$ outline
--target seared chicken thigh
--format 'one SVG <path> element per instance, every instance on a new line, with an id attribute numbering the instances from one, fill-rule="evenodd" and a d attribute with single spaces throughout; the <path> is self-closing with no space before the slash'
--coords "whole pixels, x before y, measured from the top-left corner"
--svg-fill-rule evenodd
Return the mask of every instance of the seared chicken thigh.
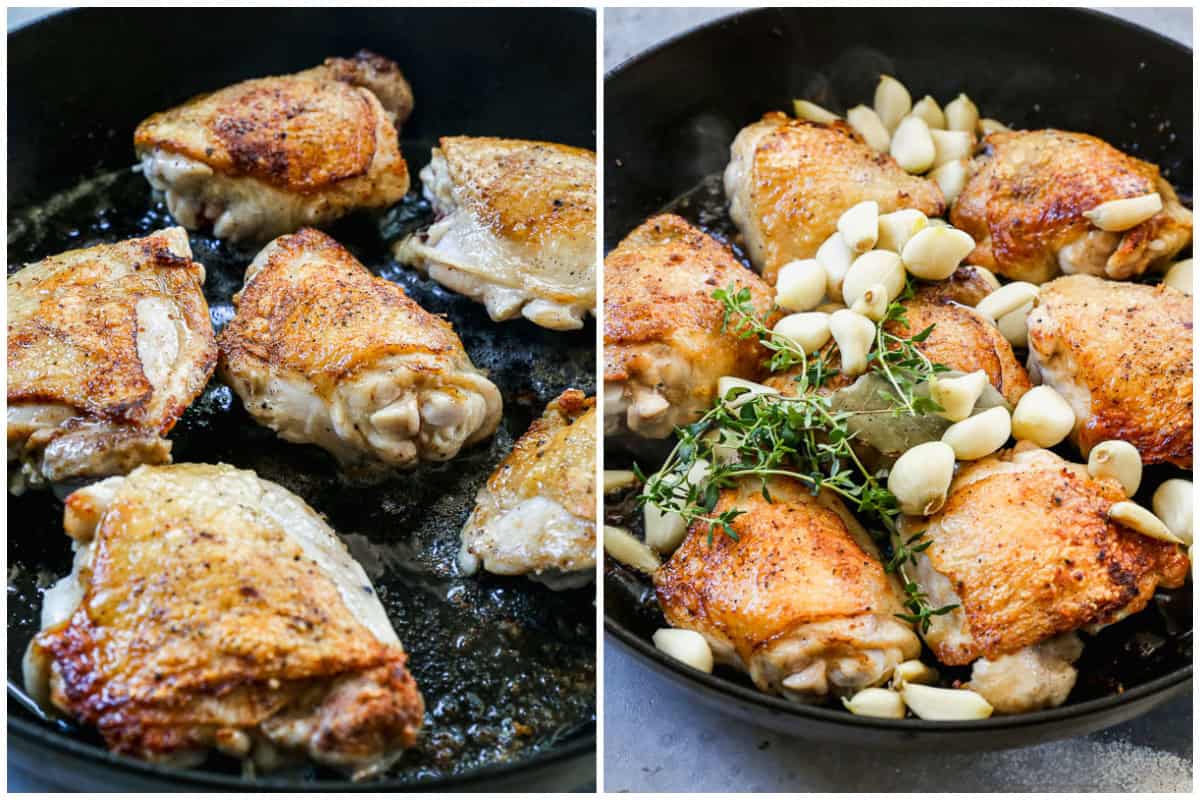
<path id="1" fill-rule="evenodd" d="M 1134 158 L 1089 135 L 1053 130 L 999 132 L 985 137 L 982 150 L 971 166 L 972 174 L 952 209 L 951 223 L 970 234 L 978 244 L 968 260 L 1010 278 L 1040 284 L 1061 273 L 1085 273 L 1117 279 L 1134 278 L 1152 267 L 1163 265 L 1191 241 L 1192 213 L 1180 204 L 1172 187 L 1160 176 L 1157 166 Z M 1155 193 L 1160 193 L 1163 210 L 1137 226 L 1122 232 L 1105 231 L 1093 226 L 1084 214 L 1105 202 Z"/>
<path id="2" fill-rule="evenodd" d="M 887 681 L 896 665 L 919 654 L 921 644 L 909 625 L 894 615 L 903 612 L 898 582 L 886 573 L 869 536 L 836 496 L 826 492 L 816 497 L 798 481 L 774 480 L 767 486 L 773 502 L 764 499 L 760 482 L 747 479 L 735 489 L 723 490 L 713 514 L 734 508 L 744 511 L 731 523 L 738 540 L 717 531 L 709 544 L 708 525 L 696 524 L 678 550 L 654 577 L 659 602 L 670 625 L 699 632 L 708 640 L 718 661 L 746 671 L 760 689 L 803 702 L 834 694 L 843 695 Z"/>
<path id="3" fill-rule="evenodd" d="M 743 339 L 724 327 L 723 304 L 712 296 L 717 289 L 744 288 L 752 293 L 752 305 L 762 315 L 773 309 L 772 292 L 759 276 L 743 267 L 726 247 L 675 215 L 659 215 L 638 226 L 605 260 L 604 373 L 605 387 L 605 431 L 610 434 L 632 433 L 649 438 L 666 438 L 676 426 L 691 424 L 709 408 L 716 396 L 718 379 L 728 375 L 752 379 L 760 378 L 768 354 L 753 337 Z"/>
<path id="4" fill-rule="evenodd" d="M 362 776 L 384 769 L 414 742 L 423 717 L 423 701 L 406 666 L 406 655 L 364 571 L 321 517 L 294 494 L 249 472 L 222 465 L 184 464 L 138 469 L 79 490 L 67 498 L 64 525 L 76 548 L 75 570 L 45 593 L 41 628 L 25 656 L 26 685 L 31 694 L 82 723 L 97 727 L 109 748 L 118 753 L 179 766 L 199 763 L 212 748 L 268 768 L 294 754 Z"/>
<path id="5" fill-rule="evenodd" d="M 280 238 L 261 250 L 247 270 L 243 289 L 234 298 L 238 313 L 220 334 L 221 377 L 238 393 L 251 415 L 289 441 L 317 444 L 332 453 L 354 480 L 371 481 L 386 477 L 389 468 L 410 466 L 419 460 L 446 460 L 496 431 L 501 412 L 500 392 L 471 362 L 451 324 L 419 307 L 398 285 L 373 275 L 333 239 L 312 228 Z"/>
<path id="6" fill-rule="evenodd" d="M 576 588 L 593 581 L 595 560 L 595 480 L 596 447 L 594 398 L 587 398 L 581 391 L 569 389 L 552 401 L 524 435 L 478 493 L 475 509 L 463 529 L 459 564 L 465 574 L 473 574 L 480 568 L 500 575 L 525 575 L 554 589 Z"/>
<path id="7" fill-rule="evenodd" d="M 395 248 L 396 259 L 423 270 L 441 284 L 483 303 L 496 322 L 523 316 L 538 325 L 555 330 L 581 329 L 585 312 L 595 312 L 596 234 L 596 160 L 593 152 L 551 143 L 482 137 L 443 137 L 421 175 L 424 193 L 437 215 L 437 221 L 428 229 L 402 240 Z"/>
<path id="8" fill-rule="evenodd" d="M 929 547 L 919 554 L 915 578 L 934 607 L 959 603 L 959 608 L 933 619 L 925 640 L 940 661 L 951 666 L 975 663 L 971 687 L 983 694 L 1000 712 L 1015 712 L 1062 704 L 1074 683 L 1075 671 L 1070 665 L 1081 653 L 1073 631 L 1110 624 L 1144 608 L 1158 587 L 1174 588 L 1182 585 L 1189 571 L 1188 557 L 1178 546 L 1146 537 L 1107 519 L 1110 506 L 1126 497 L 1115 479 L 1092 479 L 1084 465 L 1071 463 L 1028 442 L 961 467 L 942 510 L 927 519 L 905 519 L 906 536 L 922 530 Z"/>
<path id="9" fill-rule="evenodd" d="M 1042 286 L 1034 308 L 1028 316 L 1030 373 L 1040 382 L 1054 387 L 1073 407 L 1077 421 L 1072 437 L 1084 456 L 1099 442 L 1111 439 L 1125 440 L 1138 449 L 1144 463 L 1170 463 L 1189 470 L 1193 462 L 1193 318 L 1192 297 L 1173 288 L 1109 281 L 1087 274 L 1059 278 Z"/>
<path id="10" fill-rule="evenodd" d="M 412 111 L 412 92 L 395 63 L 363 50 L 352 59 L 330 58 L 321 66 L 291 75 L 248 80 L 197 98 L 145 119 L 135 131 L 134 144 L 146 178 L 155 190 L 164 192 L 170 213 L 186 228 L 197 229 L 211 224 L 216 237 L 237 241 L 263 241 L 301 227 L 329 223 L 357 208 L 384 208 L 404 197 L 411 181 L 399 147 L 396 125 Z"/>
<path id="11" fill-rule="evenodd" d="M 27 266 L 7 280 L 7 426 L 10 490 L 19 493 L 26 487 L 121 474 L 142 463 L 158 464 L 170 462 L 171 443 L 164 438 L 194 398 L 203 390 L 217 362 L 217 350 L 203 290 L 204 266 L 194 261 L 184 229 L 170 228 L 142 238 L 66 252 Z"/>
<path id="12" fill-rule="evenodd" d="M 875 152 L 845 122 L 826 125 L 793 119 L 777 111 L 740 130 L 731 147 L 731 160 L 724 174 L 725 193 L 730 203 L 730 216 L 743 234 L 750 257 L 768 283 L 774 285 L 779 269 L 792 260 L 812 258 L 822 243 L 836 231 L 838 218 L 847 210 L 862 201 L 877 200 L 881 214 L 905 208 L 916 208 L 932 218 L 945 210 L 944 198 L 936 183 L 907 173 L 888 155 Z"/>

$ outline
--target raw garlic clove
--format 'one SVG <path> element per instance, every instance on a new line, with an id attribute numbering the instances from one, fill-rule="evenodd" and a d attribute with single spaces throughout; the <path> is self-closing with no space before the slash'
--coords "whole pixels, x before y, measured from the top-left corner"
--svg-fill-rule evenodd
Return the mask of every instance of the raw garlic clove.
<path id="1" fill-rule="evenodd" d="M 967 160 L 962 160 L 948 162 L 937 167 L 929 173 L 929 177 L 935 181 L 942 193 L 947 205 L 952 205 L 965 187 L 968 175 Z"/>
<path id="2" fill-rule="evenodd" d="M 964 258 L 974 250 L 975 242 L 969 234 L 956 228 L 932 226 L 918 232 L 905 245 L 901 254 L 902 261 L 908 272 L 921 279 L 932 281 L 944 280 L 952 275 Z"/>
<path id="3" fill-rule="evenodd" d="M 1107 440 L 1096 445 L 1089 453 L 1087 466 L 1088 472 L 1092 477 L 1102 479 L 1114 479 L 1121 484 L 1127 497 L 1134 497 L 1142 479 L 1142 460 L 1138 451 L 1132 444 L 1121 440 Z"/>
<path id="4" fill-rule="evenodd" d="M 952 425 L 943 433 L 942 440 L 953 449 L 956 459 L 960 461 L 971 461 L 980 459 L 1000 449 L 1008 440 L 1012 432 L 1012 419 L 1008 411 L 1002 406 L 996 406 Z"/>
<path id="5" fill-rule="evenodd" d="M 886 315 L 889 304 L 888 292 L 886 287 L 882 284 L 873 284 L 852 304 L 851 311 L 860 314 L 877 323 L 883 319 Z"/>
<path id="6" fill-rule="evenodd" d="M 887 250 L 900 254 L 905 245 L 913 236 L 927 227 L 928 219 L 925 214 L 916 209 L 904 209 L 880 215 L 878 219 L 878 239 L 876 245 L 877 249 Z"/>
<path id="7" fill-rule="evenodd" d="M 908 114 L 912 107 L 911 95 L 905 86 L 895 78 L 886 74 L 881 76 L 874 93 L 874 108 L 883 125 L 890 131 L 895 131 L 903 118 Z"/>
<path id="8" fill-rule="evenodd" d="M 1131 501 L 1120 501 L 1109 507 L 1108 518 L 1142 535 L 1162 541 L 1178 544 L 1186 544 L 1183 540 L 1173 534 L 1164 522 L 1147 509 Z"/>
<path id="9" fill-rule="evenodd" d="M 1075 425 L 1075 414 L 1063 396 L 1050 386 L 1043 385 L 1034 387 L 1025 393 L 1018 402 L 1012 416 L 1012 434 L 1018 441 L 1025 440 L 1031 441 L 1043 448 L 1050 448 L 1060 443 L 1069 436 Z"/>
<path id="10" fill-rule="evenodd" d="M 647 574 L 653 574 L 661 564 L 658 556 L 648 547 L 631 534 L 628 530 L 616 526 L 604 525 L 604 549 L 607 554 L 624 565 Z"/>
<path id="11" fill-rule="evenodd" d="M 976 310 L 994 321 L 1007 314 L 1022 307 L 1036 298 L 1039 290 L 1037 286 L 1031 283 L 1018 281 L 1002 286 L 985 297 L 977 304 Z"/>
<path id="12" fill-rule="evenodd" d="M 781 268 L 777 277 L 775 291 L 775 303 L 787 311 L 808 311 L 821 303 L 825 296 L 828 279 L 828 274 L 820 262 L 815 259 L 793 260 Z"/>
<path id="13" fill-rule="evenodd" d="M 972 133 L 976 130 L 979 119 L 979 113 L 977 108 L 967 95 L 961 93 L 945 107 L 945 113 L 948 129 Z"/>
<path id="14" fill-rule="evenodd" d="M 841 372 L 852 377 L 866 372 L 868 354 L 875 337 L 876 328 L 874 323 L 862 315 L 850 310 L 845 309 L 834 312 L 830 317 L 830 330 L 839 350 Z"/>
<path id="15" fill-rule="evenodd" d="M 846 115 L 847 121 L 851 126 L 863 139 L 865 143 L 875 151 L 883 153 L 888 152 L 890 143 L 890 135 L 887 128 L 873 109 L 862 104 L 849 110 Z"/>
<path id="16" fill-rule="evenodd" d="M 1164 284 L 1190 295 L 1193 295 L 1193 260 L 1190 258 L 1173 264 L 1167 271 L 1163 280 Z"/>
<path id="17" fill-rule="evenodd" d="M 1027 318 L 1033 307 L 1033 302 L 1031 301 L 1023 306 L 1000 317 L 996 324 L 1003 337 L 1015 348 L 1024 348 L 1028 346 L 1028 333 Z"/>
<path id="18" fill-rule="evenodd" d="M 906 683 L 901 691 L 905 704 L 920 719 L 948 721 L 980 719 L 985 719 L 991 716 L 994 709 L 983 697 L 974 691 L 959 689 L 948 689 L 912 683 Z"/>
<path id="19" fill-rule="evenodd" d="M 928 125 L 920 118 L 909 116 L 903 119 L 895 130 L 890 145 L 890 153 L 900 167 L 912 174 L 921 174 L 929 170 L 934 164 L 936 156 L 936 148 Z"/>
<path id="20" fill-rule="evenodd" d="M 1161 484 L 1155 491 L 1152 501 L 1153 512 L 1177 538 L 1191 546 L 1193 542 L 1193 485 L 1191 481 L 1180 479 L 1169 479 Z"/>
<path id="21" fill-rule="evenodd" d="M 877 201 L 863 201 L 850 208 L 838 218 L 837 229 L 847 246 L 855 253 L 865 253 L 873 248 L 878 238 L 878 227 L 879 207 Z"/>
<path id="22" fill-rule="evenodd" d="M 934 168 L 952 162 L 970 158 L 974 147 L 974 137 L 972 133 L 958 130 L 947 131 L 943 130 L 931 130 L 930 134 L 935 148 Z"/>
<path id="23" fill-rule="evenodd" d="M 686 535 L 687 527 L 685 520 L 679 513 L 672 511 L 665 511 L 650 503 L 645 503 L 643 510 L 645 544 L 658 553 L 669 554 L 679 547 Z"/>
<path id="24" fill-rule="evenodd" d="M 1156 192 L 1136 197 L 1119 199 L 1104 203 L 1083 214 L 1094 226 L 1104 231 L 1117 232 L 1126 231 L 1148 220 L 1161 211 L 1163 207 L 1160 195 Z"/>
<path id="25" fill-rule="evenodd" d="M 608 494 L 619 491 L 637 484 L 637 478 L 635 473 L 630 470 L 604 470 L 604 493 Z"/>
<path id="26" fill-rule="evenodd" d="M 911 114 L 924 120 L 931 130 L 946 128 L 946 118 L 940 106 L 932 96 L 926 95 L 912 107 Z"/>
<path id="27" fill-rule="evenodd" d="M 806 100 L 796 99 L 793 102 L 794 113 L 797 118 L 808 121 L 823 124 L 830 124 L 839 120 L 839 116 L 816 104 Z"/>
<path id="28" fill-rule="evenodd" d="M 930 396 L 943 410 L 938 414 L 951 422 L 959 422 L 970 417 L 975 405 L 989 382 L 985 370 L 978 370 L 958 377 L 945 377 L 933 376 L 930 380 Z"/>
<path id="29" fill-rule="evenodd" d="M 851 307 L 871 286 L 883 285 L 887 291 L 889 303 L 904 290 L 905 272 L 900 256 L 890 251 L 882 250 L 872 250 L 859 256 L 853 263 L 843 279 L 841 293 L 844 302 Z"/>
<path id="30" fill-rule="evenodd" d="M 993 133 L 1008 132 L 1012 130 L 1003 123 L 997 120 L 990 118 L 981 118 L 978 123 L 978 128 L 981 135 L 986 136 Z"/>
<path id="31" fill-rule="evenodd" d="M 694 631 L 670 628 L 658 629 L 651 637 L 656 648 L 675 659 L 697 670 L 708 673 L 712 672 L 714 663 L 712 651 L 706 639 L 700 634 Z"/>
<path id="32" fill-rule="evenodd" d="M 852 264 L 856 254 L 847 244 L 840 233 L 835 232 L 817 249 L 816 260 L 825 268 L 827 275 L 826 293 L 831 300 L 842 301 L 842 284 L 845 275 Z"/>
<path id="33" fill-rule="evenodd" d="M 774 334 L 785 338 L 796 344 L 807 356 L 816 352 L 827 343 L 831 336 L 829 321 L 829 314 L 817 311 L 786 315 L 773 328 Z"/>
<path id="34" fill-rule="evenodd" d="M 845 708 L 854 715 L 880 718 L 897 719 L 903 719 L 906 713 L 904 701 L 898 692 L 882 688 L 868 688 L 860 691 L 848 699 L 843 696 L 842 701 Z"/>
<path id="35" fill-rule="evenodd" d="M 887 488 L 897 499 L 901 512 L 911 516 L 928 516 L 938 511 L 944 504 L 953 475 L 955 463 L 955 452 L 949 445 L 939 441 L 919 444 L 902 454 L 893 466 L 888 477 Z"/>
<path id="36" fill-rule="evenodd" d="M 893 669 L 893 680 L 899 684 L 913 683 L 920 684 L 931 684 L 937 681 L 938 673 L 936 669 L 917 659 L 913 659 L 901 663 Z"/>

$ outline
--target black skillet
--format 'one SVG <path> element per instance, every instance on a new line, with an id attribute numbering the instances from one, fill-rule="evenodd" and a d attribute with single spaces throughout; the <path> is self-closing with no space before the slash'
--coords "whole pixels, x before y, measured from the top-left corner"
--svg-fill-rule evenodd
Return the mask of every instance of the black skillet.
<path id="1" fill-rule="evenodd" d="M 594 326 L 575 333 L 551 333 L 524 321 L 493 324 L 480 307 L 394 264 L 383 242 L 430 217 L 416 193 L 381 221 L 358 215 L 329 230 L 374 271 L 401 283 L 426 309 L 449 316 L 476 365 L 486 368 L 505 396 L 505 418 L 494 440 L 471 449 L 447 465 L 424 466 L 368 492 L 339 484 L 331 458 L 316 448 L 286 444 L 253 422 L 226 388 L 214 381 L 173 431 L 175 461 L 223 461 L 251 469 L 296 491 L 333 523 L 370 574 L 405 646 L 428 708 L 420 744 L 381 780 L 354 785 L 332 771 L 303 766 L 255 779 L 242 776 L 236 764 L 214 758 L 199 769 L 175 771 L 108 754 L 93 733 L 34 714 L 21 690 L 20 659 L 39 618 L 41 587 L 70 568 L 68 540 L 61 530 L 62 505 L 46 492 L 8 499 L 9 762 L 68 789 L 183 789 L 329 791 L 352 790 L 570 790 L 590 786 L 595 774 L 595 627 L 592 589 L 556 594 L 523 579 L 461 578 L 453 565 L 458 531 L 482 482 L 546 403 L 570 385 L 594 393 Z M 173 223 L 133 166 L 132 131 L 142 117 L 244 78 L 292 72 L 365 47 L 397 60 L 415 89 L 416 111 L 402 131 L 402 147 L 415 179 L 438 135 L 469 134 L 541 139 L 595 149 L 595 16 L 590 11 L 494 9 L 256 9 L 81 10 L 55 15 L 9 34 L 8 270 L 61 250 L 135 236 Z M 238 252 L 202 233 L 190 236 L 196 257 L 207 266 L 206 293 L 218 327 L 231 313 L 229 299 L 254 251 Z"/>
<path id="2" fill-rule="evenodd" d="M 1151 32 L 1098 13 L 1066 9 L 757 9 L 729 17 L 679 36 L 621 65 L 605 77 L 605 239 L 608 250 L 650 214 L 668 207 L 736 247 L 736 230 L 725 213 L 719 178 L 737 130 L 771 110 L 790 110 L 792 98 L 808 98 L 838 112 L 860 103 L 870 104 L 880 72 L 898 76 L 917 99 L 928 93 L 944 103 L 965 90 L 985 115 L 1019 128 L 1055 127 L 1091 133 L 1156 164 L 1191 204 L 1192 53 L 1189 49 Z M 1189 703 L 1192 673 L 1190 588 L 1160 596 L 1149 609 L 1111 628 L 1087 644 L 1075 693 L 1060 709 L 960 723 L 860 719 L 834 707 L 805 707 L 762 694 L 743 678 L 723 669 L 711 676 L 690 669 L 656 651 L 648 638 L 663 622 L 648 582 L 608 560 L 605 581 L 606 633 L 643 663 L 699 701 L 755 723 L 806 738 L 870 747 L 976 750 L 1016 747 L 1083 734 L 1120 723 L 1167 701 Z M 638 458 L 643 467 L 656 467 L 653 451 L 632 452 L 609 444 L 605 465 L 617 469 Z M 608 510 L 610 522 L 639 526 L 628 497 Z M 1154 485 L 1168 474 L 1149 470 L 1145 484 Z"/>

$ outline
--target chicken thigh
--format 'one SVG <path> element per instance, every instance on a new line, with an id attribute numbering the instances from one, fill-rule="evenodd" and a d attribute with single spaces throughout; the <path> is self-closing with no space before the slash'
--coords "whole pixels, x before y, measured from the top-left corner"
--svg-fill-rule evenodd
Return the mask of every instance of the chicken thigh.
<path id="1" fill-rule="evenodd" d="M 164 193 L 170 213 L 184 226 L 193 230 L 212 224 L 215 236 L 233 241 L 263 241 L 305 226 L 329 223 L 357 208 L 385 208 L 402 198 L 409 189 L 410 178 L 399 145 L 396 127 L 412 110 L 412 92 L 396 64 L 363 50 L 352 59 L 330 58 L 321 66 L 291 75 L 249 80 L 193 99 L 173 109 L 150 116 L 135 130 L 134 143 L 144 174 L 154 189 Z"/>
<path id="2" fill-rule="evenodd" d="M 566 330 L 582 328 L 585 312 L 595 312 L 596 236 L 596 160 L 593 152 L 551 143 L 482 137 L 443 137 L 421 175 L 424 193 L 438 217 L 430 228 L 400 241 L 394 250 L 397 260 L 419 268 L 441 284 L 483 303 L 492 319 L 502 321 L 522 316 L 547 329 Z"/>
<path id="3" fill-rule="evenodd" d="M 165 437 L 194 398 L 203 390 L 217 362 L 217 350 L 203 290 L 204 266 L 194 261 L 184 229 L 170 228 L 142 238 L 66 252 L 26 266 L 7 280 L 7 426 L 10 491 L 124 473 L 143 463 L 158 464 L 170 462 L 171 443 Z"/>
<path id="4" fill-rule="evenodd" d="M 921 643 L 909 625 L 895 615 L 903 612 L 899 583 L 886 573 L 870 536 L 837 498 L 826 491 L 816 497 L 798 481 L 774 480 L 767 486 L 773 502 L 765 500 L 760 482 L 748 479 L 734 489 L 723 490 L 713 514 L 734 508 L 744 511 L 731 523 L 738 540 L 717 532 L 709 543 L 708 525 L 696 524 L 674 556 L 653 576 L 659 602 L 670 626 L 697 631 L 707 639 L 717 660 L 747 672 L 760 689 L 799 701 L 815 700 L 831 694 L 844 695 L 887 681 L 897 663 L 919 656 Z"/>
<path id="5" fill-rule="evenodd" d="M 406 666 L 406 655 L 367 576 L 323 519 L 296 495 L 249 472 L 222 465 L 184 464 L 138 469 L 79 490 L 67 498 L 64 525 L 76 548 L 75 569 L 45 594 L 41 630 L 26 653 L 25 674 L 29 693 L 84 724 L 96 727 L 113 752 L 176 766 L 196 765 L 213 748 L 267 769 L 295 754 L 363 777 L 384 769 L 414 743 L 423 715 L 423 701 Z"/>
<path id="6" fill-rule="evenodd" d="M 308 227 L 295 234 L 281 237 L 262 250 L 247 269 L 243 288 L 234 298 L 237 314 L 221 333 L 220 375 L 237 393 L 252 416 L 288 441 L 318 444 L 336 457 L 350 478 L 367 483 L 385 478 L 392 467 L 406 467 L 420 460 L 449 460 L 463 448 L 493 434 L 501 415 L 501 396 L 496 386 L 474 367 L 449 322 L 422 309 L 398 285 L 373 275 L 331 237 Z"/>
<path id="7" fill-rule="evenodd" d="M 659 215 L 638 226 L 605 260 L 604 372 L 605 388 L 605 431 L 610 434 L 630 433 L 659 440 L 668 436 L 676 426 L 690 424 L 710 408 L 717 394 L 718 379 L 728 375 L 752 379 L 760 378 L 768 353 L 753 337 L 742 339 L 723 325 L 724 311 L 713 291 L 733 286 L 750 290 L 756 312 L 767 315 L 773 308 L 773 293 L 758 275 L 743 267 L 726 247 L 675 215 Z"/>
<path id="8" fill-rule="evenodd" d="M 1172 187 L 1160 176 L 1157 166 L 1134 158 L 1089 135 L 1052 130 L 998 132 L 984 138 L 982 150 L 971 165 L 971 175 L 951 211 L 952 224 L 972 235 L 978 245 L 967 259 L 1009 278 L 1041 284 L 1062 272 L 1094 274 L 1115 279 L 1133 278 L 1153 267 L 1165 264 L 1191 241 L 1192 213 L 1180 204 Z M 1121 232 L 1104 231 L 1092 225 L 1084 214 L 1105 202 L 1149 194 L 1157 191 L 1164 205 L 1160 212 L 1135 227 Z"/>
<path id="9" fill-rule="evenodd" d="M 1072 438 L 1086 458 L 1092 447 L 1108 439 L 1125 440 L 1138 449 L 1144 463 L 1170 463 L 1189 470 L 1193 462 L 1193 312 L 1191 296 L 1165 285 L 1153 286 L 1111 281 L 1088 275 L 1062 277 L 1042 286 L 1035 306 L 1028 317 L 1030 373 L 1035 379 L 1056 389 L 1071 404 L 1077 420 Z"/>
<path id="10" fill-rule="evenodd" d="M 838 218 L 847 210 L 862 201 L 877 200 L 881 214 L 905 208 L 916 208 L 932 218 L 944 212 L 945 200 L 936 183 L 907 173 L 888 155 L 873 151 L 845 122 L 827 125 L 793 119 L 775 111 L 741 130 L 731 146 L 731 160 L 724 174 L 725 192 L 730 204 L 730 216 L 743 234 L 750 258 L 769 284 L 774 285 L 778 271 L 791 260 L 813 258 L 821 244 L 836 231 Z"/>
<path id="11" fill-rule="evenodd" d="M 1144 608 L 1158 587 L 1174 588 L 1182 585 L 1189 571 L 1188 557 L 1178 546 L 1146 537 L 1107 519 L 1111 505 L 1126 498 L 1116 479 L 1092 479 L 1084 465 L 1070 463 L 1025 441 L 1016 447 L 964 465 L 954 480 L 944 507 L 930 518 L 905 518 L 903 528 L 905 537 L 923 531 L 929 547 L 916 555 L 916 579 L 934 607 L 957 604 L 961 607 L 934 618 L 924 639 L 941 662 L 950 665 L 974 664 L 971 686 L 1003 714 L 1062 704 L 1074 684 L 1075 671 L 1071 664 L 1082 651 L 1073 631 L 1106 626 Z"/>
<path id="12" fill-rule="evenodd" d="M 481 568 L 500 575 L 525 575 L 554 589 L 576 588 L 593 581 L 595 560 L 595 480 L 596 442 L 594 400 L 571 388 L 551 402 L 479 491 L 474 511 L 463 528 L 459 563 L 463 573 L 472 574 Z"/>

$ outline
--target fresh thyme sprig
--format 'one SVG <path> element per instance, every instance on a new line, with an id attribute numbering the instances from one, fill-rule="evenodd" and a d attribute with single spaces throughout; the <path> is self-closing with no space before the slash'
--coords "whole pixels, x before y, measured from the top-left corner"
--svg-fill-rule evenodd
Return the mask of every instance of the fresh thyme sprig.
<path id="1" fill-rule="evenodd" d="M 917 346 L 926 341 L 935 327 L 931 324 L 913 336 L 901 337 L 887 331 L 888 323 L 897 322 L 906 328 L 910 327 L 902 301 L 911 298 L 913 290 L 909 281 L 900 297 L 889 305 L 885 315 L 876 328 L 876 344 L 869 356 L 870 369 L 887 380 L 893 391 L 880 393 L 892 405 L 894 414 L 906 413 L 910 415 L 933 413 L 943 410 L 931 397 L 915 394 L 916 386 L 949 369 L 945 365 L 934 363 Z"/>
<path id="2" fill-rule="evenodd" d="M 898 574 L 903 583 L 905 594 L 904 606 L 912 613 L 896 615 L 918 627 L 922 634 L 927 633 L 932 625 L 932 617 L 946 614 L 959 607 L 957 603 L 935 608 L 930 607 L 926 593 L 920 589 L 920 585 L 909 576 L 906 566 L 910 564 L 917 566 L 916 556 L 930 547 L 932 541 L 924 539 L 925 532 L 921 531 L 903 540 L 897 535 L 893 541 L 893 554 L 885 566 L 886 573 Z"/>

